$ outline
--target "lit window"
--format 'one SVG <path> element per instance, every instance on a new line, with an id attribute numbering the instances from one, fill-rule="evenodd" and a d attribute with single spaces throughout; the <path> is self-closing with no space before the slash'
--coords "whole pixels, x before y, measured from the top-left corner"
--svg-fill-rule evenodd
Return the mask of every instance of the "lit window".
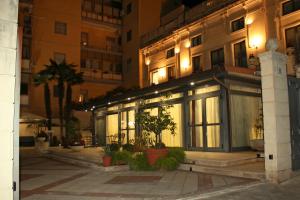
<path id="1" fill-rule="evenodd" d="M 173 48 L 168 50 L 167 51 L 166 58 L 170 58 L 175 56 L 175 49 Z"/>
<path id="2" fill-rule="evenodd" d="M 191 41 L 192 42 L 191 46 L 194 47 L 199 45 L 202 44 L 202 35 L 198 35 L 198 36 L 192 38 Z"/>
<path id="3" fill-rule="evenodd" d="M 244 41 L 234 44 L 234 52 L 235 66 L 238 67 L 247 67 L 247 55 L 245 41 Z"/>
<path id="4" fill-rule="evenodd" d="M 88 33 L 86 32 L 81 32 L 81 45 L 86 46 L 88 46 Z"/>
<path id="5" fill-rule="evenodd" d="M 211 52 L 211 60 L 212 68 L 224 67 L 224 49 L 222 48 L 215 50 Z"/>
<path id="6" fill-rule="evenodd" d="M 236 20 L 232 21 L 231 25 L 231 29 L 233 33 L 234 32 L 242 29 L 245 27 L 245 22 L 244 17 L 242 17 Z"/>
<path id="7" fill-rule="evenodd" d="M 67 24 L 63 22 L 60 22 L 56 21 L 55 24 L 55 33 L 58 34 L 66 35 L 67 33 Z"/>
<path id="8" fill-rule="evenodd" d="M 282 15 L 285 15 L 291 13 L 300 9 L 300 0 L 292 0 L 288 1 L 282 4 Z"/>
<path id="9" fill-rule="evenodd" d="M 158 71 L 154 71 L 153 73 L 152 71 L 152 84 L 156 85 L 159 84 L 159 76 Z"/>

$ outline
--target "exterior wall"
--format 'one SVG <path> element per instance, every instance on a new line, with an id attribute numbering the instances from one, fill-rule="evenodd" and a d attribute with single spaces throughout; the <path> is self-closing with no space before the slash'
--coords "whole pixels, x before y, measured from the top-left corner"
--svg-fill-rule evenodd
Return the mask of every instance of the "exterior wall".
<path id="1" fill-rule="evenodd" d="M 139 70 L 140 60 L 139 52 L 140 42 L 140 37 L 149 31 L 154 29 L 158 27 L 160 22 L 160 14 L 161 0 L 148 1 L 130 0 L 123 0 L 123 10 L 124 14 L 123 19 L 122 42 L 123 52 L 123 61 L 124 83 L 124 87 L 139 87 L 140 68 Z M 132 5 L 132 10 L 130 14 L 126 15 L 126 8 L 129 3 L 133 4 Z M 132 37 L 131 41 L 127 42 L 126 34 L 130 29 L 132 32 Z M 131 58 L 131 66 L 127 66 L 127 60 Z"/>
<path id="2" fill-rule="evenodd" d="M 106 20 L 105 22 L 89 20 L 82 17 L 82 6 L 80 0 L 73 0 L 61 1 L 57 0 L 51 1 L 41 0 L 43 1 L 28 1 L 22 2 L 20 6 L 21 10 L 19 16 L 20 26 L 24 26 L 24 15 L 31 15 L 32 34 L 27 37 L 31 37 L 31 57 L 28 61 L 28 69 L 23 68 L 28 60 L 23 60 L 22 73 L 28 75 L 28 95 L 22 95 L 23 102 L 22 111 L 34 113 L 38 115 L 45 116 L 44 100 L 43 91 L 43 86 L 35 87 L 32 79 L 33 75 L 43 69 L 45 64 L 49 64 L 49 58 L 54 58 L 54 53 L 63 53 L 68 63 L 72 63 L 76 65 L 78 71 L 83 71 L 84 75 L 85 83 L 79 86 L 73 87 L 73 101 L 78 101 L 80 95 L 84 92 L 88 94 L 88 98 L 93 98 L 97 96 L 103 95 L 108 91 L 113 89 L 120 85 L 122 80 L 122 75 L 109 72 L 103 76 L 103 69 L 83 69 L 81 61 L 82 57 L 82 49 L 87 48 L 92 52 L 96 52 L 107 56 L 110 60 L 114 60 L 114 71 L 117 63 L 121 63 L 122 57 L 120 46 L 115 46 L 108 49 L 107 42 L 107 37 L 115 37 L 117 43 L 121 26 L 118 20 L 113 22 Z M 53 118 L 58 117 L 58 107 L 57 103 L 58 99 L 53 95 L 53 91 L 54 84 L 50 84 Z M 67 24 L 67 35 L 55 34 L 55 21 L 63 22 Z M 88 32 L 89 46 L 82 46 L 81 41 L 81 32 Z M 99 68 L 102 68 L 102 59 Z M 103 17 L 103 20 L 107 18 Z"/>

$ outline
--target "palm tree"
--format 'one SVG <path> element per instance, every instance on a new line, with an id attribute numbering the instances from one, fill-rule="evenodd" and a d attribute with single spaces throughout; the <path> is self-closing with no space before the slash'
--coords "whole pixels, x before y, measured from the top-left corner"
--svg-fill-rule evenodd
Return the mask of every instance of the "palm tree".
<path id="1" fill-rule="evenodd" d="M 47 69 L 42 70 L 34 76 L 34 80 L 35 86 L 39 86 L 39 85 L 43 84 L 44 88 L 44 100 L 46 115 L 48 121 L 47 122 L 47 126 L 48 130 L 51 130 L 52 128 L 52 119 L 51 100 L 51 93 L 49 87 L 49 81 L 51 81 L 53 77 L 51 70 L 49 68 L 45 68 Z"/>
<path id="2" fill-rule="evenodd" d="M 65 60 L 59 63 L 51 59 L 50 60 L 50 64 L 45 66 L 50 69 L 53 73 L 53 79 L 57 81 L 58 93 L 58 98 L 59 112 L 60 128 L 60 132 L 61 138 L 62 140 L 64 135 L 63 128 L 64 124 L 63 123 L 64 116 L 63 111 L 63 103 L 65 87 L 65 83 L 68 78 L 70 73 L 72 73 L 72 70 L 74 70 L 75 66 L 74 64 L 67 64 Z"/>
<path id="3" fill-rule="evenodd" d="M 66 96 L 65 103 L 65 121 L 66 125 L 71 122 L 70 121 L 72 116 L 71 117 L 72 107 L 72 86 L 77 85 L 83 83 L 83 74 L 82 72 L 76 73 L 76 72 L 73 68 L 68 75 L 67 80 L 66 78 L 67 84 Z M 66 126 L 66 138 L 68 141 L 69 137 L 69 132 L 68 127 L 70 126 Z"/>

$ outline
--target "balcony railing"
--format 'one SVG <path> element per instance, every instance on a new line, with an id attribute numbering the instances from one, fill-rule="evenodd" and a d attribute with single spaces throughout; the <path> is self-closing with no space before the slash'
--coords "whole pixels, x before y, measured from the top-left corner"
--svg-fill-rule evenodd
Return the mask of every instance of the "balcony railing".
<path id="1" fill-rule="evenodd" d="M 118 82 L 122 81 L 122 74 L 120 73 L 114 72 L 110 72 L 104 71 L 100 69 L 99 69 L 81 68 L 82 73 L 83 71 L 83 76 L 85 80 L 89 81 L 93 81 L 112 82 Z"/>
<path id="2" fill-rule="evenodd" d="M 105 54 L 110 54 L 118 56 L 121 56 L 122 54 L 122 47 L 118 45 L 106 45 L 106 47 L 99 47 L 88 45 L 87 46 L 83 45 L 82 44 L 81 49 L 82 51 L 93 52 Z"/>
<path id="3" fill-rule="evenodd" d="M 82 20 L 94 23 L 103 24 L 115 27 L 116 28 L 120 28 L 122 24 L 122 22 L 121 18 L 113 16 L 105 15 L 104 15 L 100 13 L 93 12 L 84 10 L 81 11 Z"/>
<path id="4" fill-rule="evenodd" d="M 235 2 L 239 0 L 206 0 L 191 9 L 183 9 L 183 12 L 182 12 L 174 17 L 174 19 L 168 22 L 156 29 L 147 33 L 141 37 L 141 43 L 142 47 L 144 47 L 169 35 L 174 31 L 177 29 L 181 28 L 183 26 L 202 18 Z"/>

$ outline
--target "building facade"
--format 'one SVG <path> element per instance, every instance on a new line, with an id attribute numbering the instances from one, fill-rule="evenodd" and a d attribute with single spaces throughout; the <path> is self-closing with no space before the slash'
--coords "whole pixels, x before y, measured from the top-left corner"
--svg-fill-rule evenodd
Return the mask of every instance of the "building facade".
<path id="1" fill-rule="evenodd" d="M 21 111 L 21 118 L 23 113 L 31 113 L 31 116 L 45 116 L 44 100 L 43 93 L 43 86 L 36 87 L 33 82 L 33 76 L 44 68 L 44 64 L 49 64 L 49 58 L 59 62 L 65 59 L 68 63 L 75 63 L 77 72 L 83 72 L 84 80 L 83 84 L 74 87 L 73 92 L 73 102 L 83 102 L 91 98 L 104 95 L 109 91 L 121 85 L 123 79 L 122 72 L 122 59 L 121 36 L 122 27 L 121 12 L 122 4 L 119 0 L 109 1 L 101 0 L 97 1 L 91 0 L 70 0 L 62 1 L 56 0 L 52 1 L 42 0 L 21 0 L 19 6 L 19 26 L 23 29 L 22 56 Z M 53 118 L 58 118 L 57 91 L 55 83 L 51 83 L 50 87 Z"/>
<path id="2" fill-rule="evenodd" d="M 177 125 L 176 135 L 172 136 L 168 134 L 162 134 L 162 140 L 168 146 L 180 146 L 189 149 L 208 151 L 229 151 L 249 149 L 252 140 L 263 140 L 260 66 L 258 54 L 266 51 L 265 42 L 272 38 L 277 38 L 279 47 L 278 51 L 288 55 L 287 72 L 294 77 L 298 62 L 300 45 L 299 40 L 300 11 L 299 1 L 247 0 L 208 0 L 188 7 L 183 3 L 170 10 L 161 13 L 160 26 L 146 33 L 140 37 L 139 60 L 139 81 L 141 89 L 127 93 L 98 103 L 95 113 L 96 132 L 103 144 L 111 142 L 112 138 L 124 143 L 132 142 L 139 130 L 135 123 L 135 113 L 141 112 L 140 103 L 147 106 L 142 108 L 155 116 L 157 112 L 157 104 L 166 94 L 171 95 L 164 101 L 173 106 L 169 110 Z"/>

